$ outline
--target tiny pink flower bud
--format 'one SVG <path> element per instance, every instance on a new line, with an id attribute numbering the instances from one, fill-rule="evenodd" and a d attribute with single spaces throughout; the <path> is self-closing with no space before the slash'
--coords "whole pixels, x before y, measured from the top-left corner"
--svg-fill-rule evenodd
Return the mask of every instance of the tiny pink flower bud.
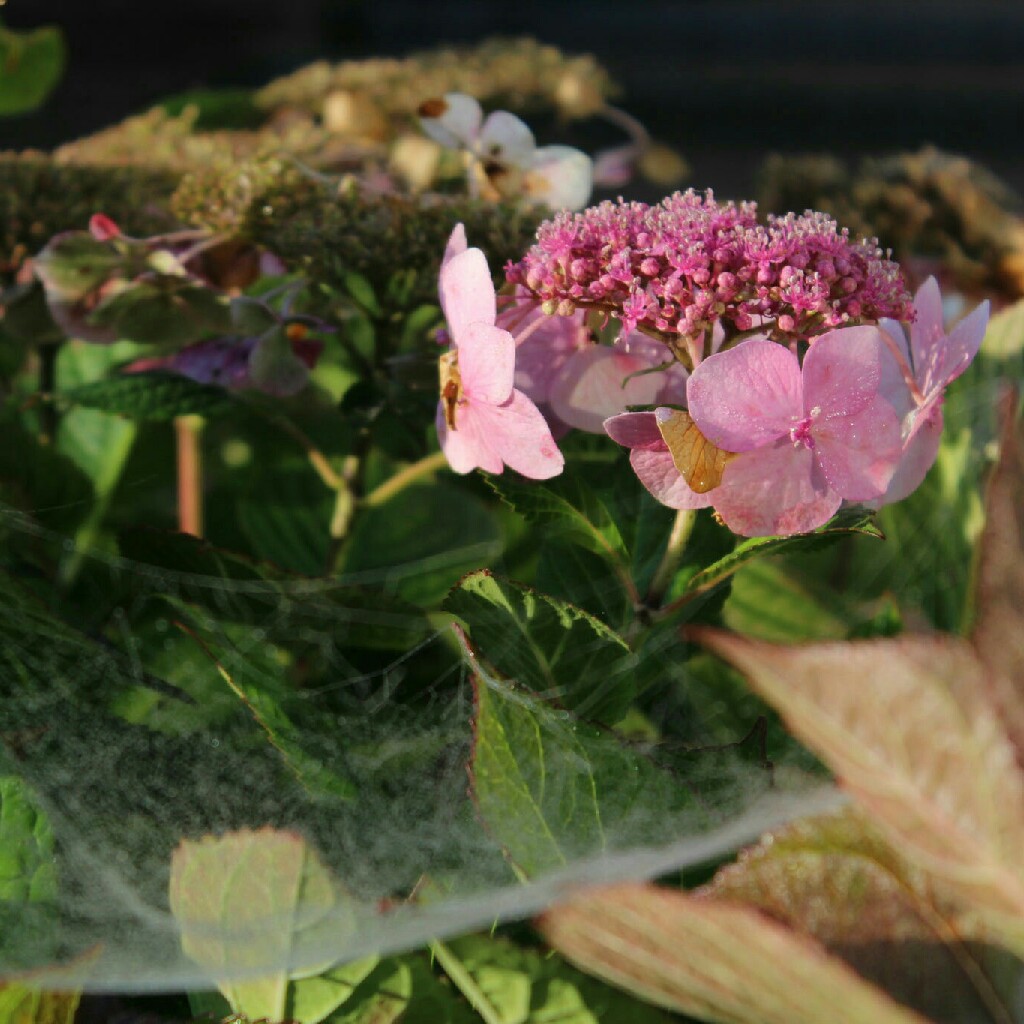
<path id="1" fill-rule="evenodd" d="M 122 232 L 118 225 L 108 216 L 102 213 L 94 213 L 90 219 L 88 227 L 90 232 L 95 239 L 102 242 L 108 241 L 121 236 Z"/>

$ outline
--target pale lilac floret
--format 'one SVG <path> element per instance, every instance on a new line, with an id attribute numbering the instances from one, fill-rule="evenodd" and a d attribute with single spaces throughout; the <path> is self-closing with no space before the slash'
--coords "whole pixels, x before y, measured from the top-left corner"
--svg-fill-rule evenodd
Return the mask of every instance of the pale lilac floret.
<path id="1" fill-rule="evenodd" d="M 984 301 L 947 333 L 944 324 L 942 296 L 935 278 L 930 276 L 917 291 L 914 301 L 916 317 L 911 323 L 909 342 L 902 325 L 894 320 L 884 319 L 879 326 L 886 333 L 893 359 L 883 383 L 883 390 L 902 422 L 903 454 L 889 487 L 876 504 L 888 504 L 905 498 L 920 485 L 937 456 L 943 428 L 942 404 L 945 387 L 963 373 L 976 356 L 985 333 L 989 315 L 989 302 Z"/>
<path id="2" fill-rule="evenodd" d="M 709 507 L 713 502 L 716 492 L 700 494 L 690 488 L 674 464 L 673 458 L 659 430 L 656 412 L 627 412 L 608 418 L 604 424 L 604 429 L 613 440 L 630 450 L 630 463 L 640 481 L 656 500 L 669 507 L 682 510 Z"/>
<path id="3" fill-rule="evenodd" d="M 545 419 L 531 400 L 514 386 L 515 342 L 511 334 L 496 325 L 496 295 L 482 251 L 466 247 L 464 229 L 459 225 L 451 235 L 442 265 L 439 286 L 441 304 L 447 320 L 452 347 L 442 358 L 442 392 L 436 419 L 440 445 L 453 471 L 465 474 L 476 468 L 500 474 L 506 465 L 525 476 L 542 480 L 561 473 L 564 462 Z"/>
<path id="4" fill-rule="evenodd" d="M 719 515 L 734 533 L 752 536 L 806 532 L 826 523 L 845 499 L 856 501 L 875 499 L 886 491 L 902 452 L 900 419 L 880 391 L 888 351 L 879 329 L 871 327 L 854 327 L 818 336 L 801 366 L 791 350 L 767 340 L 755 339 L 707 358 L 691 375 L 686 389 L 690 414 L 705 437 L 718 447 L 738 454 L 725 468 L 721 487 L 711 492 Z"/>
<path id="5" fill-rule="evenodd" d="M 566 314 L 578 307 L 602 309 L 621 320 L 624 335 L 637 328 L 689 340 L 695 366 L 703 356 L 703 340 L 718 321 L 734 333 L 762 323 L 777 336 L 805 338 L 839 326 L 886 317 L 910 319 L 910 298 L 897 265 L 883 255 L 875 240 L 855 241 L 828 216 L 817 213 L 768 217 L 767 224 L 758 224 L 755 203 L 718 203 L 710 191 L 702 195 L 691 190 L 671 196 L 654 206 L 633 202 L 605 202 L 577 214 L 561 213 L 538 228 L 537 241 L 523 259 L 506 267 L 507 280 L 528 288 L 549 311 Z"/>

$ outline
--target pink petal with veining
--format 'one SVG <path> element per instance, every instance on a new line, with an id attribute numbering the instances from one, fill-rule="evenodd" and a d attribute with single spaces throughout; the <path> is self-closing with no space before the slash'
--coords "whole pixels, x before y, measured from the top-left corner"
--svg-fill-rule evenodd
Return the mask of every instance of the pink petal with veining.
<path id="1" fill-rule="evenodd" d="M 828 418 L 812 424 L 811 430 L 815 445 L 814 452 L 832 488 L 844 498 L 851 500 L 866 500 L 875 498 L 884 493 L 890 482 L 903 453 L 900 421 L 890 405 L 883 397 L 876 395 L 872 402 L 855 414 Z"/>
<path id="2" fill-rule="evenodd" d="M 796 358 L 787 348 L 769 340 L 753 339 L 735 347 L 709 356 L 691 374 L 687 383 L 688 408 L 701 432 L 715 445 L 727 451 L 740 452 L 763 446 L 788 433 L 794 422 L 803 416 L 803 409 L 800 367 Z"/>
<path id="3" fill-rule="evenodd" d="M 451 337 L 456 345 L 460 344 L 462 335 L 469 324 L 479 322 L 493 325 L 496 318 L 496 303 L 495 290 L 484 255 L 478 248 L 471 248 L 451 258 L 441 269 L 439 284 L 440 302 L 449 326 Z"/>
<path id="4" fill-rule="evenodd" d="M 855 414 L 874 401 L 880 389 L 883 359 L 892 358 L 878 328 L 871 326 L 858 326 L 831 331 L 816 338 L 804 359 L 803 368 L 803 398 L 805 413 L 820 407 L 823 416 L 829 419 Z"/>
<path id="5" fill-rule="evenodd" d="M 720 516 L 732 531 L 743 536 L 789 535 L 813 530 L 827 522 L 840 506 L 842 497 L 829 486 L 817 464 L 812 451 L 802 446 L 795 446 L 786 437 L 767 447 L 739 455 L 726 466 L 721 487 L 709 493 Z"/>
<path id="6" fill-rule="evenodd" d="M 530 399 L 517 390 L 513 390 L 510 399 L 500 406 L 486 405 L 469 405 L 475 428 L 489 447 L 512 469 L 531 479 L 545 479 L 558 475 L 564 467 L 564 460 L 541 413 Z"/>
<path id="7" fill-rule="evenodd" d="M 654 364 L 642 355 L 624 352 L 614 347 L 595 345 L 571 356 L 564 364 L 552 383 L 549 393 L 551 407 L 559 418 L 573 427 L 593 433 L 604 433 L 604 421 L 609 417 L 626 410 L 628 406 L 656 404 L 665 383 L 662 371 L 649 372 Z"/>
<path id="8" fill-rule="evenodd" d="M 444 403 L 439 403 L 435 422 L 440 445 L 450 466 L 456 473 L 465 474 L 477 468 L 493 473 L 500 473 L 503 467 L 501 458 L 488 442 L 484 425 L 473 413 L 472 406 L 460 405 L 456 407 L 455 416 L 456 430 L 449 429 L 446 420 Z"/>
<path id="9" fill-rule="evenodd" d="M 461 334 L 457 348 L 459 373 L 461 377 L 463 392 L 470 401 L 498 405 L 506 401 L 512 393 L 516 351 L 511 334 L 491 324 L 475 322 L 466 325 Z"/>
<path id="10" fill-rule="evenodd" d="M 632 449 L 646 449 L 667 452 L 668 448 L 659 428 L 656 413 L 646 411 L 642 412 L 622 413 L 605 420 L 603 425 L 606 432 L 616 443 Z"/>
<path id="11" fill-rule="evenodd" d="M 679 509 L 696 509 L 711 506 L 717 491 L 698 494 L 689 487 L 675 466 L 671 454 L 666 447 L 664 451 L 636 447 L 630 454 L 630 462 L 638 478 L 655 499 L 669 507 Z"/>
<path id="12" fill-rule="evenodd" d="M 937 457 L 943 430 L 943 417 L 940 405 L 936 402 L 928 409 L 922 411 L 924 415 L 918 414 L 913 430 L 905 444 L 902 456 L 886 492 L 878 502 L 879 506 L 896 502 L 908 496 L 920 486 Z"/>

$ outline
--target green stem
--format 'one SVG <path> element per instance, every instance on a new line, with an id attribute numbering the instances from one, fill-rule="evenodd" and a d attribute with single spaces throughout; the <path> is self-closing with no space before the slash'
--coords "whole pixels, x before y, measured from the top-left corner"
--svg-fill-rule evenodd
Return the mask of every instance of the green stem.
<path id="1" fill-rule="evenodd" d="M 444 467 L 447 463 L 444 453 L 439 451 L 430 454 L 404 468 L 365 496 L 361 503 L 368 507 L 377 507 L 388 501 L 408 486 Z"/>
<path id="2" fill-rule="evenodd" d="M 57 408 L 55 400 L 57 359 L 61 343 L 55 344 L 41 344 L 38 348 L 39 370 L 38 375 L 41 425 L 40 439 L 43 444 L 55 444 L 59 421 Z"/>
<path id="3" fill-rule="evenodd" d="M 691 535 L 696 521 L 696 510 L 683 509 L 677 512 L 664 554 L 651 580 L 645 603 L 650 608 L 657 608 L 668 590 Z"/>
<path id="4" fill-rule="evenodd" d="M 80 570 L 86 554 L 93 545 L 135 442 L 139 430 L 134 422 L 125 421 L 116 436 L 102 470 L 94 481 L 96 499 L 87 517 L 75 534 L 74 549 L 60 571 L 60 582 L 66 589 L 73 584 Z"/>
<path id="5" fill-rule="evenodd" d="M 486 1024 L 502 1024 L 502 1018 L 489 1001 L 465 967 L 446 945 L 436 940 L 431 940 L 428 945 L 434 957 L 451 980 Z"/>

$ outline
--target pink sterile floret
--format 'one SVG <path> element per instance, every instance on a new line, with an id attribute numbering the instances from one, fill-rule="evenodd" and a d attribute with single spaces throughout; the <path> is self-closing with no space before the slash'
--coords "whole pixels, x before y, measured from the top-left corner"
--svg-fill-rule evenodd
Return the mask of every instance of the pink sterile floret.
<path id="1" fill-rule="evenodd" d="M 702 434 L 719 448 L 740 454 L 726 465 L 721 486 L 710 494 L 718 512 L 730 530 L 746 536 L 807 532 L 827 522 L 845 498 L 857 501 L 877 498 L 885 492 L 902 452 L 900 420 L 889 401 L 880 392 L 888 350 L 879 330 L 872 327 L 856 327 L 830 332 L 815 339 L 801 366 L 792 351 L 768 340 L 753 340 L 707 358 L 692 374 L 686 387 L 689 411 Z"/>
<path id="2" fill-rule="evenodd" d="M 622 321 L 624 335 L 637 327 L 699 340 L 716 322 L 723 321 L 740 332 L 765 321 L 779 334 L 803 337 L 864 319 L 910 318 L 910 298 L 897 265 L 884 257 L 875 240 L 854 241 L 826 215 L 812 212 L 769 217 L 765 225 L 758 224 L 755 203 L 717 203 L 711 191 L 702 195 L 691 190 L 671 196 L 654 206 L 636 202 L 604 202 L 577 214 L 561 213 L 539 227 L 536 243 L 521 260 L 506 267 L 507 279 L 528 289 L 551 311 L 567 314 L 578 306 L 605 309 Z"/>
<path id="3" fill-rule="evenodd" d="M 709 507 L 713 502 L 718 491 L 699 494 L 690 488 L 676 467 L 671 454 L 658 427 L 658 414 L 661 410 L 651 412 L 629 412 L 610 417 L 604 423 L 605 430 L 614 441 L 630 449 L 630 462 L 639 480 L 658 501 L 669 507 L 679 509 L 695 509 Z"/>
<path id="4" fill-rule="evenodd" d="M 441 359 L 441 395 L 436 420 L 440 445 L 454 472 L 466 473 L 476 468 L 499 474 L 506 465 L 525 476 L 542 480 L 559 474 L 565 464 L 544 418 L 529 397 L 514 388 L 515 343 L 510 333 L 496 326 L 496 295 L 484 255 L 479 249 L 467 248 L 462 224 L 452 232 L 442 265 L 439 286 L 441 304 L 447 320 L 452 347 Z"/>
<path id="5" fill-rule="evenodd" d="M 883 391 L 902 420 L 903 454 L 889 487 L 877 504 L 888 504 L 900 500 L 916 490 L 936 459 L 943 429 L 942 401 L 945 387 L 964 372 L 976 356 L 987 327 L 990 303 L 986 300 L 965 317 L 947 334 L 944 325 L 942 298 L 935 277 L 929 277 L 917 291 L 914 301 L 915 319 L 910 325 L 909 345 L 903 328 L 897 321 L 886 319 L 880 323 L 894 357 L 883 379 Z"/>

